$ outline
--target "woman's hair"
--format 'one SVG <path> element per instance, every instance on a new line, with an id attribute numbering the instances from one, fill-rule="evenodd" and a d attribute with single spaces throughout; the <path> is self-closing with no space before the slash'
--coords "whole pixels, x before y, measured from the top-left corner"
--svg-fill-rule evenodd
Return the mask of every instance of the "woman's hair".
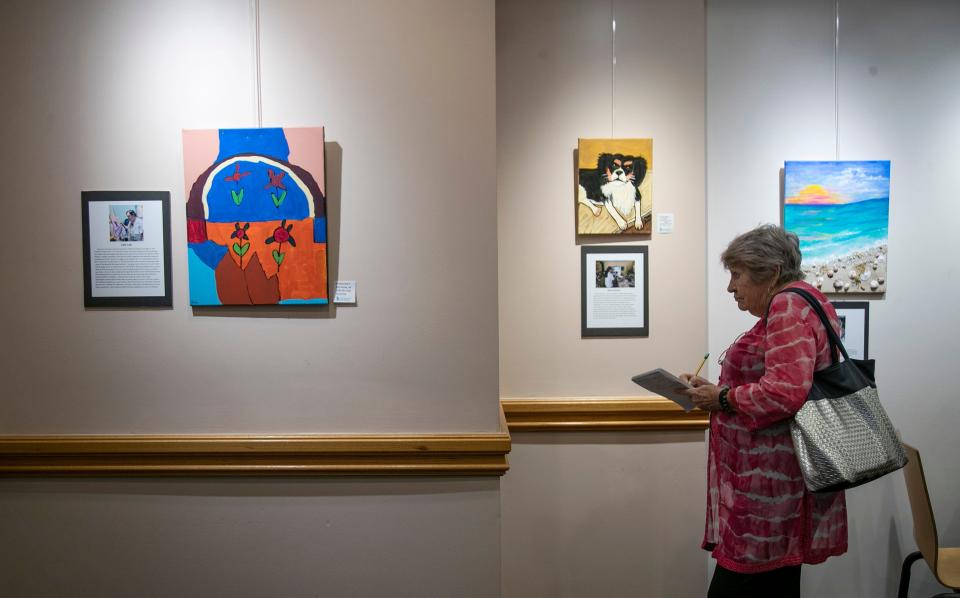
<path id="1" fill-rule="evenodd" d="M 742 234 L 733 239 L 721 256 L 721 261 L 726 268 L 737 267 L 745 269 L 754 283 L 766 282 L 775 277 L 779 267 L 779 277 L 775 279 L 775 284 L 784 284 L 804 279 L 801 267 L 801 254 L 797 235 L 773 224 L 765 224 Z"/>

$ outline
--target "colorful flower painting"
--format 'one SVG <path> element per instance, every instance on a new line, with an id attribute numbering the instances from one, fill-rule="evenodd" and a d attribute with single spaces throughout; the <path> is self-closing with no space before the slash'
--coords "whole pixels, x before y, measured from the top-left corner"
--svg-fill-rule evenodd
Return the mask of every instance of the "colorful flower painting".
<path id="1" fill-rule="evenodd" d="M 807 282 L 827 293 L 881 293 L 886 291 L 888 222 L 890 186 L 890 161 L 787 161 L 784 170 L 784 227 L 798 235 L 803 259 L 802 266 Z"/>
<path id="2" fill-rule="evenodd" d="M 323 128 L 257 128 L 253 129 L 190 130 L 183 131 L 190 297 L 191 305 L 328 304 L 326 203 L 324 175 Z"/>

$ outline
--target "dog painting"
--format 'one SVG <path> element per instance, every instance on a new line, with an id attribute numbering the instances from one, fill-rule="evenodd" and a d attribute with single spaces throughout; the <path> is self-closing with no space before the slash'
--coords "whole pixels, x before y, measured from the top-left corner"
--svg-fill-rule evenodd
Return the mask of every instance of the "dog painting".
<path id="1" fill-rule="evenodd" d="M 580 139 L 578 151 L 577 234 L 647 234 L 651 233 L 652 203 L 652 139 Z"/>

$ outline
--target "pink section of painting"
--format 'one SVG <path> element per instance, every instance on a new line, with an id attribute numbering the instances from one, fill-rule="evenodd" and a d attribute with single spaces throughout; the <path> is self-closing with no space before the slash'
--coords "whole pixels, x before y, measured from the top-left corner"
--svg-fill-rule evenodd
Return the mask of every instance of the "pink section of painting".
<path id="1" fill-rule="evenodd" d="M 218 130 L 214 129 L 207 130 L 183 130 L 184 173 L 185 185 L 188 195 L 192 185 L 206 169 L 216 162 L 219 150 L 219 139 Z"/>
<path id="2" fill-rule="evenodd" d="M 312 174 L 324 195 L 326 195 L 325 182 L 324 153 L 324 129 L 320 126 L 310 128 L 283 128 L 290 150 L 289 162 L 298 165 Z"/>

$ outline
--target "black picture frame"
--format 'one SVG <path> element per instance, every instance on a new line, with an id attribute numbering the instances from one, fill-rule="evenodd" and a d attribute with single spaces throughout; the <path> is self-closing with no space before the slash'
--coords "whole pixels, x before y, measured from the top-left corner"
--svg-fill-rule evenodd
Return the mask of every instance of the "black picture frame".
<path id="1" fill-rule="evenodd" d="M 857 359 L 869 359 L 869 313 L 870 301 L 833 301 L 831 302 L 841 321 L 842 333 L 841 332 L 842 341 L 850 356 Z M 859 327 L 850 329 L 853 336 L 847 334 L 847 317 L 859 317 L 862 312 L 862 336 L 859 332 Z"/>
<path id="2" fill-rule="evenodd" d="M 172 276 L 170 206 L 170 193 L 165 191 L 82 191 L 81 196 L 81 210 L 83 254 L 84 306 L 93 308 L 114 307 L 172 307 Z M 162 221 L 162 246 L 160 250 L 163 257 L 162 274 L 163 295 L 152 293 L 140 295 L 133 293 L 125 293 L 121 296 L 103 296 L 96 293 L 93 284 L 94 268 L 91 252 L 91 212 L 94 205 L 98 203 L 151 205 L 151 213 L 156 213 L 158 206 Z M 101 230 L 103 224 L 98 221 L 97 232 Z M 157 247 L 154 242 L 151 247 Z"/>
<path id="3" fill-rule="evenodd" d="M 647 245 L 628 246 L 618 245 L 583 245 L 581 251 L 581 337 L 649 337 L 649 254 Z M 629 280 L 625 289 L 622 285 L 626 277 L 614 274 L 620 282 L 616 288 L 608 286 L 609 282 L 602 283 L 597 270 L 597 263 L 634 262 L 633 280 Z M 594 314 L 602 312 L 606 307 L 607 313 L 599 320 L 613 325 L 600 325 Z M 605 260 L 598 260 L 596 256 L 604 256 Z M 618 319 L 622 325 L 616 325 Z M 614 297 L 614 301 L 606 301 Z"/>

